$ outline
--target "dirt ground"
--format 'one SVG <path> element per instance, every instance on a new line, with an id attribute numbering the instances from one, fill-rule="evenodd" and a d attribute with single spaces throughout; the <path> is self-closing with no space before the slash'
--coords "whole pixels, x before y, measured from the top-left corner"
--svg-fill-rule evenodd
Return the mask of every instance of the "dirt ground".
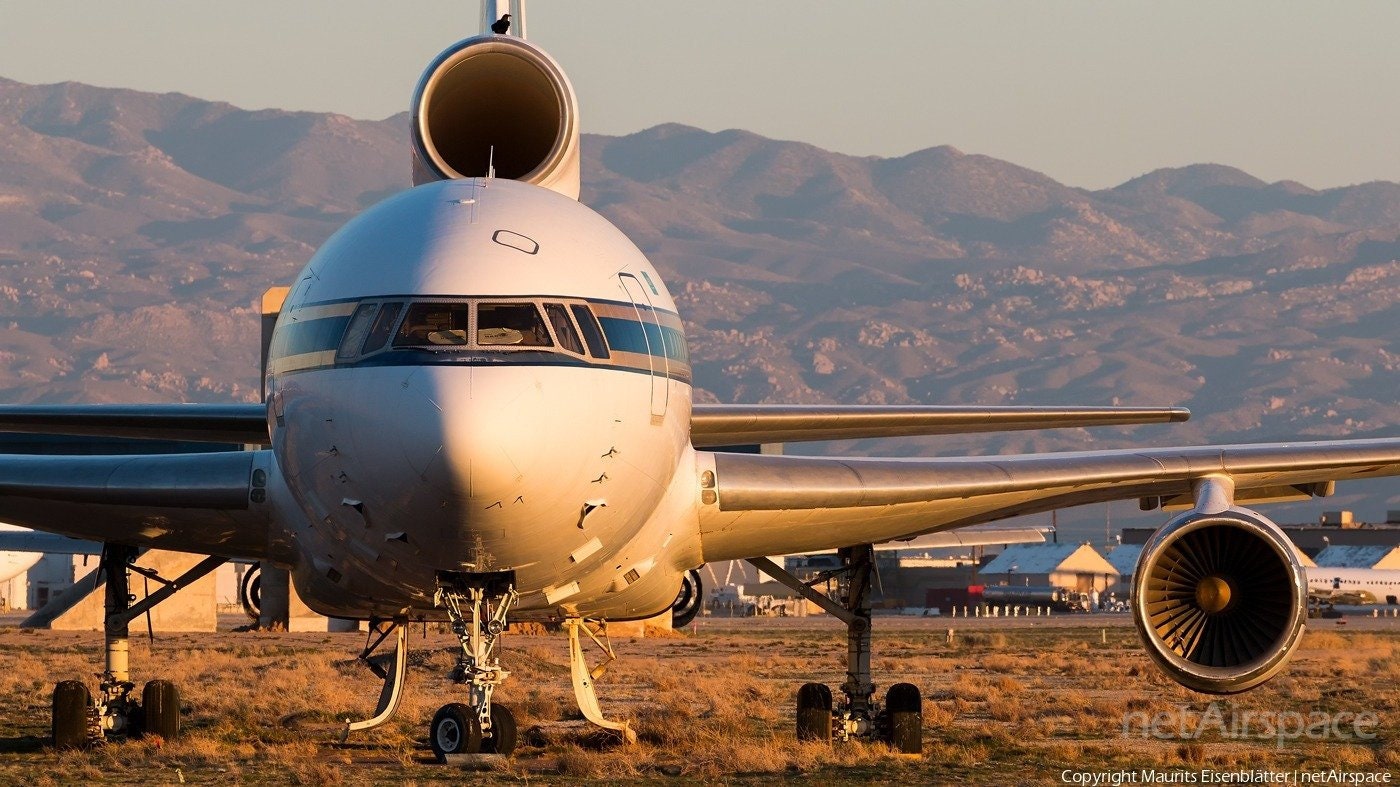
<path id="1" fill-rule="evenodd" d="M 631 720 L 641 739 L 636 746 L 613 745 L 590 732 L 573 703 L 564 635 L 506 635 L 503 656 L 512 675 L 496 696 L 515 710 L 523 740 L 513 759 L 466 768 L 436 765 L 426 741 L 427 723 L 439 705 L 464 698 L 447 677 L 455 658 L 451 636 L 414 627 L 407 698 L 394 722 L 338 743 L 342 720 L 369 715 L 379 684 L 353 657 L 364 644 L 364 634 L 221 632 L 217 634 L 170 634 L 132 640 L 133 678 L 174 680 L 182 692 L 184 734 L 178 741 L 126 740 L 83 752 L 57 752 L 49 744 L 50 694 L 58 679 L 90 679 L 100 668 L 100 634 L 0 628 L 0 784 L 137 783 L 389 783 L 766 782 L 815 779 L 822 783 L 1059 784 L 1083 774 L 1150 771 L 1157 774 L 1252 771 L 1398 773 L 1400 765 L 1400 620 L 1363 617 L 1314 621 L 1288 671 L 1260 689 L 1228 699 L 1182 690 L 1151 666 L 1124 614 L 984 620 L 876 617 L 874 671 L 879 687 L 908 680 L 924 694 L 924 756 L 904 758 L 877 744 L 799 744 L 793 736 L 794 693 L 807 680 L 838 686 L 844 677 L 845 631 L 830 618 L 704 619 L 681 634 L 613 641 L 618 657 L 597 683 L 605 713 Z M 1375 714 L 1367 734 L 1266 737 L 1218 728 L 1187 736 L 1175 728 L 1154 738 L 1135 720 L 1224 714 L 1236 719 L 1242 713 Z"/>

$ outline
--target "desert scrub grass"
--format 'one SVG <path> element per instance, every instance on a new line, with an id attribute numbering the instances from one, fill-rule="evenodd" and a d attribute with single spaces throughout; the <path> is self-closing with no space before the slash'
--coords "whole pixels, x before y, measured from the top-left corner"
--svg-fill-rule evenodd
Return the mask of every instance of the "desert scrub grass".
<path id="1" fill-rule="evenodd" d="M 1354 744 L 1335 744 L 1327 748 L 1327 756 L 1336 766 L 1347 769 L 1362 769 L 1374 766 L 1377 760 L 1376 753 L 1371 747 Z"/>
<path id="2" fill-rule="evenodd" d="M 984 677 L 968 672 L 963 672 L 956 677 L 949 688 L 949 694 L 952 698 L 972 702 L 979 702 L 985 700 L 987 694 L 990 689 L 990 682 Z"/>
<path id="3" fill-rule="evenodd" d="M 159 636 L 154 648 L 133 642 L 134 678 L 179 675 L 187 735 L 158 747 L 147 741 L 116 742 L 80 758 L 43 748 L 50 691 L 60 677 L 86 678 L 100 662 L 101 636 L 55 632 L 44 638 L 0 631 L 0 702 L 22 754 L 0 752 L 0 784 L 71 784 L 95 773 L 119 782 L 175 783 L 178 769 L 189 783 L 499 783 L 656 782 L 764 783 L 802 779 L 818 783 L 849 784 L 872 780 L 971 784 L 1050 783 L 1062 768 L 1185 767 L 1175 748 L 1184 742 L 1122 735 L 1123 713 L 1173 711 L 1179 703 L 1199 709 L 1214 698 L 1184 690 L 1156 669 L 1138 649 L 1100 647 L 1097 620 L 1085 631 L 1061 627 L 959 630 L 958 638 L 977 633 L 978 646 L 943 645 L 944 626 L 897 629 L 890 642 L 876 640 L 877 662 L 893 668 L 874 677 L 882 690 L 895 682 L 910 681 L 924 690 L 924 758 L 907 761 L 880 745 L 799 744 L 792 733 L 795 691 L 806 680 L 822 681 L 837 691 L 844 672 L 844 634 L 830 626 L 788 621 L 782 629 L 757 620 L 736 635 L 703 628 L 698 637 L 614 641 L 619 657 L 597 684 L 608 717 L 631 720 L 642 742 L 633 747 L 602 746 L 581 733 L 568 676 L 567 648 L 562 636 L 511 637 L 503 655 L 512 675 L 495 696 L 515 710 L 523 738 L 515 756 L 483 771 L 463 772 L 437 767 L 424 743 L 429 719 L 441 704 L 464 699 L 466 690 L 447 679 L 457 645 L 450 635 L 412 636 L 408 690 L 397 718 L 371 733 L 355 734 L 345 748 L 336 744 L 344 717 L 371 711 L 381 683 L 351 657 L 363 644 L 363 636 L 227 634 Z M 1379 740 L 1340 754 L 1357 768 L 1400 768 L 1396 745 L 1400 695 L 1392 662 L 1400 642 L 1397 632 L 1327 631 L 1350 646 L 1300 651 L 1284 676 L 1232 701 L 1241 709 L 1378 712 L 1382 721 Z M 1207 765 L 1253 763 L 1257 767 L 1325 768 L 1334 763 L 1336 746 L 1213 739 L 1202 743 Z M 1117 640 L 1128 641 L 1133 629 L 1122 625 Z M 992 633 L 1003 638 L 1004 647 L 990 649 Z"/>
<path id="4" fill-rule="evenodd" d="M 1349 638 L 1333 631 L 1321 630 L 1306 630 L 1299 645 L 1300 650 L 1322 650 L 1329 651 L 1350 649 L 1352 645 Z"/>
<path id="5" fill-rule="evenodd" d="M 1017 695 L 1022 693 L 1026 690 L 1024 684 L 1014 678 L 1005 675 L 996 677 L 991 680 L 991 685 L 998 691 L 1004 694 L 1013 695 Z"/>
<path id="6" fill-rule="evenodd" d="M 923 720 L 925 729 L 942 727 L 951 724 L 956 720 L 957 716 L 953 701 L 945 700 L 932 700 L 926 699 L 923 704 Z"/>
<path id="7" fill-rule="evenodd" d="M 999 632 L 968 632 L 955 637 L 955 643 L 968 650 L 978 650 L 1005 649 L 1008 644 L 1007 636 Z"/>
<path id="8" fill-rule="evenodd" d="M 1026 716 L 1025 708 L 1018 699 L 996 693 L 989 696 L 986 701 L 988 714 L 995 720 L 1003 722 L 1018 723 Z"/>
<path id="9" fill-rule="evenodd" d="M 1016 654 L 1000 653 L 993 653 L 982 658 L 980 664 L 989 672 L 1020 674 L 1032 672 L 1040 668 L 1035 658 Z"/>
<path id="10" fill-rule="evenodd" d="M 679 747 L 691 745 L 696 740 L 695 727 L 697 717 L 690 704 L 675 696 L 670 696 L 659 703 L 641 708 L 636 714 L 634 726 L 639 738 L 650 744 L 666 747 Z"/>
<path id="11" fill-rule="evenodd" d="M 638 766 L 640 762 L 646 755 L 641 746 L 631 747 L 633 751 L 625 752 L 611 751 L 590 751 L 574 745 L 563 746 L 556 756 L 556 767 L 559 774 L 574 780 L 589 780 L 631 778 L 639 777 L 642 773 Z"/>
<path id="12" fill-rule="evenodd" d="M 964 768 L 969 768 L 977 766 L 985 762 L 988 758 L 989 751 L 987 746 L 979 743 L 945 743 L 934 741 L 925 745 L 925 756 L 929 761 Z"/>
<path id="13" fill-rule="evenodd" d="M 1376 764 L 1389 768 L 1400 768 L 1400 737 L 1392 730 L 1375 751 Z"/>
<path id="14" fill-rule="evenodd" d="M 556 689 L 552 690 L 539 686 L 530 686 L 521 697 L 518 692 L 516 701 L 512 703 L 503 694 L 502 701 L 515 711 L 518 727 L 523 728 L 533 725 L 557 721 L 563 718 L 565 712 L 572 709 L 573 698 Z"/>

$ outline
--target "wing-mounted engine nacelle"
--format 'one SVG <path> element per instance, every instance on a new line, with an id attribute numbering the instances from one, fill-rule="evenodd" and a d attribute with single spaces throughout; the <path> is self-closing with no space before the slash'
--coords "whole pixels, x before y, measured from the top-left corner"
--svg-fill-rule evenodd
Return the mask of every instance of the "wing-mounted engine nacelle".
<path id="1" fill-rule="evenodd" d="M 570 83 L 558 64 L 540 49 L 514 36 L 486 35 L 461 41 L 445 50 L 426 69 L 415 90 L 412 106 L 413 175 L 415 184 L 448 179 L 494 176 L 535 184 L 577 199 L 580 186 L 579 138 L 577 100 Z"/>
<path id="2" fill-rule="evenodd" d="M 1307 587 L 1305 572 L 1288 537 L 1272 521 L 1254 511 L 1229 505 L 1198 507 L 1180 515 L 1158 530 L 1143 548 L 1134 574 L 1132 608 L 1137 628 L 1150 657 L 1173 679 L 1192 690 L 1216 694 L 1244 692 L 1272 678 L 1283 666 L 1300 641 L 1306 619 Z"/>

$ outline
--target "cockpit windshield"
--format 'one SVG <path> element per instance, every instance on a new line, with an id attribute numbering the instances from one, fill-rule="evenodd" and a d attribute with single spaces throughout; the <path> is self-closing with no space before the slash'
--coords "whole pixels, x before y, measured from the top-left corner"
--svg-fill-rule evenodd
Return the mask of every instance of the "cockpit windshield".
<path id="1" fill-rule="evenodd" d="M 485 346 L 552 347 L 553 343 L 537 306 L 532 303 L 483 303 L 478 306 L 477 345 Z"/>
<path id="2" fill-rule="evenodd" d="M 618 367 L 689 380 L 690 372 L 681 322 L 676 314 L 623 302 L 543 295 L 467 296 L 437 295 L 424 300 L 388 297 L 312 304 L 315 310 L 280 320 L 274 337 L 270 365 L 277 373 L 351 364 L 394 365 L 422 363 L 483 364 L 582 365 Z"/>
<path id="3" fill-rule="evenodd" d="M 467 345 L 469 340 L 469 323 L 471 307 L 470 303 L 415 303 L 410 306 L 394 340 L 394 347 Z"/>
<path id="4" fill-rule="evenodd" d="M 555 339 L 545 321 L 539 305 L 532 302 L 476 302 L 463 300 L 447 302 L 420 302 L 409 304 L 394 334 L 393 348 L 417 348 L 440 349 L 467 348 L 505 350 L 555 347 Z M 567 335 L 561 339 L 565 348 L 582 355 L 584 351 L 570 322 Z M 556 331 L 562 331 L 565 327 L 556 323 Z"/>

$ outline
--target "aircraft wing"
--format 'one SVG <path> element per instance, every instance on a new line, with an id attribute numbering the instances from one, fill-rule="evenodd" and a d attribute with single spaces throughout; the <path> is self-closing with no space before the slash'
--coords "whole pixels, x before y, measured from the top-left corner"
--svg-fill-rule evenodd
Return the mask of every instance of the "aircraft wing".
<path id="1" fill-rule="evenodd" d="M 1237 502 L 1262 502 L 1329 494 L 1332 481 L 1400 474 L 1400 438 L 1369 440 L 1074 452 L 1002 456 L 917 459 L 865 459 L 780 456 L 702 452 L 698 454 L 702 496 L 701 529 L 704 559 L 709 561 L 806 552 L 864 543 L 875 543 L 1053 509 L 1137 497 L 1150 509 L 1190 495 L 1192 481 L 1210 475 L 1227 475 L 1234 480 Z"/>
<path id="2" fill-rule="evenodd" d="M 875 552 L 895 552 L 907 550 L 920 550 L 1034 543 L 1045 543 L 1045 533 L 1051 532 L 1051 528 L 980 526 L 972 526 L 953 530 L 948 530 L 874 544 Z M 834 547 L 829 549 L 795 553 L 791 555 L 805 555 L 833 553 L 838 550 Z M 6 543 L 4 533 L 0 533 L 0 550 Z M 790 555 L 769 555 L 770 558 L 782 558 Z"/>
<path id="3" fill-rule="evenodd" d="M 836 440 L 1095 426 L 1179 422 L 1189 420 L 1189 410 L 1177 407 L 1029 407 L 757 405 L 696 404 L 692 409 L 691 442 L 697 448 L 763 443 Z"/>
<path id="4" fill-rule="evenodd" d="M 0 405 L 0 432 L 32 433 L 263 445 L 268 444 L 267 411 L 265 404 L 157 404 L 41 405 Z"/>
<path id="5" fill-rule="evenodd" d="M 874 545 L 875 551 L 890 551 L 951 548 L 1032 543 L 1045 543 L 1045 533 L 1053 532 L 1052 528 L 1022 527 L 1012 527 L 980 525 L 921 535 L 910 538 L 896 540 Z"/>
<path id="6" fill-rule="evenodd" d="M 0 457 L 0 521 L 76 538 L 230 557 L 268 558 L 270 513 L 267 501 L 271 451 L 234 451 L 230 452 L 115 456 L 7 455 Z"/>

